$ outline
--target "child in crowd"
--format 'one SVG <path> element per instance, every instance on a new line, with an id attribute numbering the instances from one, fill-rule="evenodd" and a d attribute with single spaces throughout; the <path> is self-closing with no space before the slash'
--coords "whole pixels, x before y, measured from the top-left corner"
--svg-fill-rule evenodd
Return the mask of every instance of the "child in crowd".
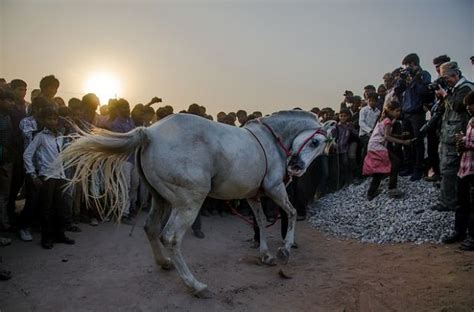
<path id="1" fill-rule="evenodd" d="M 351 141 L 357 140 L 358 134 L 354 127 L 349 121 L 351 114 L 349 109 L 345 108 L 340 111 L 339 116 L 339 121 L 336 128 L 336 137 L 338 165 L 339 170 L 337 188 L 340 189 L 345 185 L 352 183 L 352 169 L 349 162 L 349 149 Z"/>
<path id="2" fill-rule="evenodd" d="M 38 203 L 41 207 L 41 244 L 44 249 L 52 249 L 54 242 L 58 243 L 73 244 L 76 242 L 65 235 L 65 221 L 66 215 L 65 206 L 63 200 L 63 188 L 66 182 L 64 173 L 53 173 L 55 164 L 63 145 L 63 138 L 58 130 L 59 120 L 59 116 L 53 102 L 50 105 L 43 108 L 40 113 L 40 119 L 45 128 L 35 136 L 24 152 L 24 159 L 26 174 L 30 176 L 35 186 L 40 188 Z"/>
<path id="3" fill-rule="evenodd" d="M 372 180 L 367 195 L 369 202 L 379 194 L 378 188 L 384 176 L 390 173 L 389 190 L 389 196 L 394 197 L 398 197 L 402 195 L 397 188 L 397 180 L 398 170 L 400 163 L 400 159 L 387 148 L 387 142 L 406 145 L 411 144 L 412 140 L 404 140 L 397 138 L 392 135 L 392 121 L 400 117 L 401 111 L 401 107 L 399 103 L 394 101 L 384 108 L 383 112 L 371 135 L 368 145 L 368 151 L 364 160 L 363 171 L 363 175 L 372 175 Z"/>
<path id="4" fill-rule="evenodd" d="M 458 174 L 458 191 L 459 207 L 456 211 L 455 218 L 455 230 L 454 234 L 443 239 L 443 243 L 454 243 L 464 240 L 459 248 L 468 251 L 474 251 L 474 91 L 471 91 L 464 99 L 464 103 L 471 118 L 468 123 L 465 135 L 461 133 L 456 136 L 457 142 L 457 151 L 462 154 Z M 466 239 L 466 230 L 469 235 Z"/>

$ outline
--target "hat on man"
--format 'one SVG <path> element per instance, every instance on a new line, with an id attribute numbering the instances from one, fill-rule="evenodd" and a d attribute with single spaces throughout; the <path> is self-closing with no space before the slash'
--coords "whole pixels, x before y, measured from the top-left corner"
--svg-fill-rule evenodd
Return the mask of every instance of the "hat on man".
<path id="1" fill-rule="evenodd" d="M 445 62 L 447 63 L 443 63 L 440 67 L 440 72 L 441 76 L 453 76 L 459 73 L 460 71 L 457 62 Z"/>
<path id="2" fill-rule="evenodd" d="M 349 90 L 345 90 L 344 94 L 342 95 L 345 96 L 353 96 L 353 92 Z"/>

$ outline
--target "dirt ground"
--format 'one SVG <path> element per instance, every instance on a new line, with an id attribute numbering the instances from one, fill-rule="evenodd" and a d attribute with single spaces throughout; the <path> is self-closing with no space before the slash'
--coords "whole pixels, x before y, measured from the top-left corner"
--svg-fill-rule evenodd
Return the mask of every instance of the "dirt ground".
<path id="1" fill-rule="evenodd" d="M 129 237 L 131 227 L 127 225 L 101 224 L 96 228 L 82 223 L 82 233 L 70 233 L 76 240 L 75 246 L 57 245 L 51 250 L 43 250 L 39 244 L 39 234 L 35 233 L 34 241 L 29 243 L 21 242 L 15 237 L 12 245 L 0 249 L 4 264 L 13 272 L 13 279 L 0 283 L 0 311 L 262 311 L 474 311 L 474 253 L 460 252 L 456 246 L 399 244 L 395 245 L 381 245 L 367 244 L 328 237 L 313 228 L 306 222 L 297 222 L 298 249 L 293 249 L 289 265 L 271 267 L 259 265 L 257 261 L 257 251 L 250 248 L 251 228 L 236 217 L 228 216 L 203 218 L 203 229 L 207 237 L 201 240 L 188 233 L 184 240 L 183 253 L 196 277 L 208 285 L 215 294 L 213 299 L 198 299 L 193 297 L 180 280 L 175 270 L 163 271 L 155 266 L 150 249 L 142 227 L 145 217 L 141 215 L 134 233 Z M 274 252 L 280 243 L 278 222 L 270 231 L 270 246 Z M 293 278 L 282 279 L 277 272 L 282 269 Z"/>

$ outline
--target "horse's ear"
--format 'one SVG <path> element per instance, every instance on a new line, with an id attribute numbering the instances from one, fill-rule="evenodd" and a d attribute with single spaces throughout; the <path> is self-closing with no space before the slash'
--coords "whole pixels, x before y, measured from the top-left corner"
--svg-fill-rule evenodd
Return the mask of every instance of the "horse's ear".
<path id="1" fill-rule="evenodd" d="M 334 120 L 329 120 L 324 123 L 322 128 L 327 132 L 329 132 L 336 126 L 337 122 Z"/>

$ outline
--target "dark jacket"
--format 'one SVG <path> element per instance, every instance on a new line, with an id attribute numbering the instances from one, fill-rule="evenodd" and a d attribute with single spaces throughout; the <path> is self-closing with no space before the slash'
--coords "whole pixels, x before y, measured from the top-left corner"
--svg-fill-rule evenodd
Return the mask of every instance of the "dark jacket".
<path id="1" fill-rule="evenodd" d="M 453 89 L 442 101 L 442 105 L 444 105 L 445 111 L 442 120 L 440 141 L 444 144 L 455 145 L 455 135 L 465 130 L 469 119 L 469 115 L 463 101 L 465 96 L 472 90 L 474 90 L 474 85 L 463 77 L 462 76 L 457 85 Z"/>
<path id="2" fill-rule="evenodd" d="M 398 94 L 403 93 L 401 105 L 402 105 L 402 112 L 406 114 L 415 114 L 424 113 L 423 104 L 431 101 L 428 98 L 432 97 L 432 92 L 428 88 L 429 83 L 431 82 L 431 78 L 430 74 L 426 71 L 420 69 L 420 74 L 414 77 L 408 85 L 405 79 L 400 79 L 396 82 L 395 87 L 395 93 Z"/>

